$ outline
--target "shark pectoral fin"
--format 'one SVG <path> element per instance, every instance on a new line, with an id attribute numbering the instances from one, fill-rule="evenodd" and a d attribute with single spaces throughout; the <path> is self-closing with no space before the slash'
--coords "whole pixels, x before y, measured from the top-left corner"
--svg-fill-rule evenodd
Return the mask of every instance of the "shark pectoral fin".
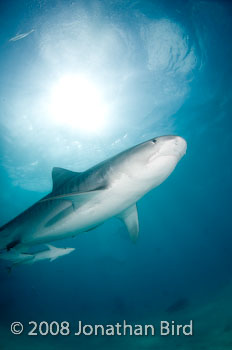
<path id="1" fill-rule="evenodd" d="M 49 220 L 45 223 L 45 227 L 51 226 L 64 219 L 72 213 L 74 209 L 73 203 L 70 200 L 70 206 L 61 211 L 56 215 Z"/>
<path id="2" fill-rule="evenodd" d="M 137 242 L 136 241 L 138 237 L 139 229 L 139 225 L 137 207 L 135 203 L 134 205 L 133 205 L 122 212 L 117 216 L 119 219 L 123 221 L 126 226 L 129 233 L 130 237 L 133 242 Z"/>
<path id="3" fill-rule="evenodd" d="M 57 257 L 53 257 L 55 258 L 51 258 L 50 261 L 51 262 L 57 259 Z"/>

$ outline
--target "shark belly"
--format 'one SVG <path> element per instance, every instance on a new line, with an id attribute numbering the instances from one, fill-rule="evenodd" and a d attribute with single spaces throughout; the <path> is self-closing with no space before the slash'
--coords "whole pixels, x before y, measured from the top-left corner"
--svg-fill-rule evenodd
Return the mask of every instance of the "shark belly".
<path id="1" fill-rule="evenodd" d="M 47 242 L 75 236 L 79 233 L 90 230 L 92 228 L 101 224 L 109 218 L 116 216 L 136 202 L 142 197 L 144 191 L 139 190 L 135 190 L 136 184 L 127 177 L 126 176 L 115 182 L 109 189 L 105 190 L 82 205 L 78 208 L 74 209 L 69 215 L 49 226 L 38 226 L 36 230 L 29 229 L 28 232 L 23 235 L 22 240 L 22 244 L 26 245 L 46 243 Z"/>

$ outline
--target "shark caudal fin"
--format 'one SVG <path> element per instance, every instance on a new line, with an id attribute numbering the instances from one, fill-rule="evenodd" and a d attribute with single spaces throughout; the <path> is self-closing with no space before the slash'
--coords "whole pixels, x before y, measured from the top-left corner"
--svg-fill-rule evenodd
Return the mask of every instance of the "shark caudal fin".
<path id="1" fill-rule="evenodd" d="M 15 264 L 32 259 L 34 256 L 35 255 L 20 252 L 14 249 L 9 250 L 11 251 L 6 251 L 0 254 L 0 259 L 6 261 L 10 262 L 13 264 Z"/>

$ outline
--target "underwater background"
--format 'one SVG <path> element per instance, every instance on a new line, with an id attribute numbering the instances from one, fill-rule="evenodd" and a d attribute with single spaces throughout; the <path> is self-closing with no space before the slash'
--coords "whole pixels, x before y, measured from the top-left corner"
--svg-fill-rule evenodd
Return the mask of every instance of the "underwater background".
<path id="1" fill-rule="evenodd" d="M 187 153 L 167 180 L 138 202 L 140 229 L 139 238 L 136 244 L 132 244 L 123 225 L 118 219 L 111 219 L 95 230 L 79 235 L 75 238 L 54 242 L 57 247 L 75 247 L 76 251 L 51 263 L 47 261 L 16 268 L 9 275 L 4 264 L 0 265 L 0 350 L 55 349 L 204 349 L 219 350 L 232 348 L 232 230 L 231 217 L 232 83 L 232 3 L 228 1 L 199 0 L 185 1 L 75 1 L 63 0 L 20 1 L 0 1 L 0 144 L 1 150 L 0 167 L 0 225 L 6 223 L 50 191 L 52 186 L 51 171 L 55 165 L 76 171 L 82 171 L 119 152 L 155 136 L 174 134 L 184 137 L 188 144 Z M 118 337 L 28 336 L 24 333 L 18 336 L 11 334 L 10 325 L 14 320 L 26 324 L 31 321 L 68 321 L 74 325 L 80 320 L 89 324 L 110 324 L 124 320 L 132 324 L 156 324 L 161 320 L 174 320 L 178 323 L 194 321 L 194 336 L 143 337 L 137 336 Z M 82 108 L 72 101 L 78 99 L 78 94 L 83 97 Z"/>

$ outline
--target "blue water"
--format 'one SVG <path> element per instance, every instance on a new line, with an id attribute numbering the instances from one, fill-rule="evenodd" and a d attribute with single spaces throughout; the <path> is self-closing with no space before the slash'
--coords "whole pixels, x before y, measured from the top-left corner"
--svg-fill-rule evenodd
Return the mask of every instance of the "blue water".
<path id="1" fill-rule="evenodd" d="M 231 349 L 232 341 L 231 313 L 232 307 L 231 289 L 232 283 L 231 190 L 232 91 L 231 87 L 232 61 L 232 5 L 230 1 L 44 1 L 11 1 L 0 3 L 1 28 L 0 39 L 0 128 L 1 166 L 0 225 L 12 219 L 51 190 L 51 169 L 55 166 L 82 171 L 114 154 L 153 137 L 168 134 L 176 134 L 186 138 L 188 145 L 187 153 L 167 180 L 139 201 L 138 206 L 140 229 L 138 243 L 132 244 L 121 222 L 115 219 L 109 220 L 95 230 L 80 235 L 75 238 L 52 243 L 60 247 L 75 247 L 76 251 L 51 263 L 46 261 L 37 264 L 18 267 L 8 275 L 4 265 L 0 266 L 0 350 L 29 349 L 119 349 Z M 131 323 L 145 324 L 167 319 L 182 322 L 194 321 L 194 337 L 65 337 L 10 335 L 10 325 L 14 320 L 26 324 L 30 321 L 62 321 L 110 324 L 126 320 Z M 69 105 L 59 105 L 59 98 L 52 99 L 52 93 L 62 77 L 83 76 L 101 94 L 103 109 L 106 110 L 104 125 L 100 128 L 99 111 L 84 125 L 81 119 L 69 118 Z M 81 116 L 94 102 L 90 93 L 82 110 L 77 111 Z"/>

